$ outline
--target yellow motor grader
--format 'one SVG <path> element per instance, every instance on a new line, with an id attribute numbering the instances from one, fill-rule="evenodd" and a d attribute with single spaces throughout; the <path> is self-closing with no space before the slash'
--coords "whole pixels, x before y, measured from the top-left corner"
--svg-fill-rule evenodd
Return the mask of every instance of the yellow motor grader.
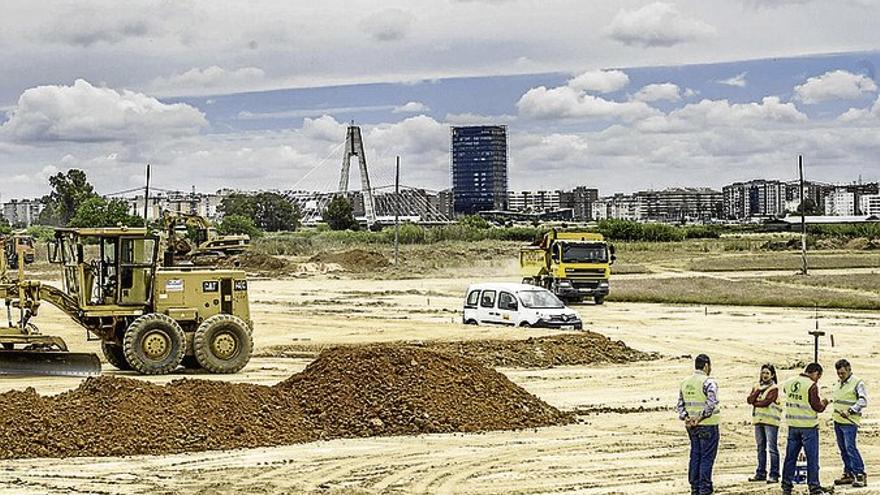
<path id="1" fill-rule="evenodd" d="M 11 277 L 5 266 L 0 266 L 0 299 L 6 300 L 9 327 L 0 329 L 0 374 L 57 374 L 88 375 L 100 372 L 100 363 L 94 354 L 70 353 L 61 337 L 41 335 L 33 322 L 43 301 L 56 306 L 86 330 L 87 338 L 99 340 L 106 360 L 115 367 L 144 374 L 166 374 L 182 365 L 215 373 L 237 373 L 249 360 L 253 346 L 246 275 L 243 271 L 193 268 L 159 268 L 159 239 L 145 228 L 57 229 L 48 251 L 49 261 L 62 266 L 62 288 L 39 281 L 27 279 L 20 264 L 17 277 Z"/>

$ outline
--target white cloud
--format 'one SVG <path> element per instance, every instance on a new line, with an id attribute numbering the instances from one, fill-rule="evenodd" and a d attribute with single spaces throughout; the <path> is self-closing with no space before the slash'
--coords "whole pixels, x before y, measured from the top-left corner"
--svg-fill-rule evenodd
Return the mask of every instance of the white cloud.
<path id="1" fill-rule="evenodd" d="M 126 90 L 118 91 L 108 88 L 95 87 L 85 80 L 79 79 L 71 86 L 40 86 L 26 90 L 20 97 L 7 122 L 0 126 L 0 137 L 22 142 L 74 141 L 85 142 L 150 140 L 159 137 L 170 137 L 194 135 L 208 125 L 204 115 L 196 109 L 186 104 L 165 104 L 150 96 Z"/>
<path id="2" fill-rule="evenodd" d="M 702 129 L 728 127 L 763 127 L 768 125 L 804 123 L 808 120 L 807 116 L 798 110 L 794 104 L 781 102 L 779 97 L 766 97 L 759 103 L 730 104 L 727 100 L 711 100 L 705 99 L 697 103 L 689 104 L 664 116 L 656 116 L 635 124 L 638 129 L 645 132 L 673 133 L 696 132 Z"/>
<path id="3" fill-rule="evenodd" d="M 461 113 L 459 114 L 447 114 L 444 121 L 452 125 L 489 125 L 508 124 L 515 121 L 517 117 L 510 115 L 486 115 L 470 113 Z"/>
<path id="4" fill-rule="evenodd" d="M 382 42 L 397 41 L 404 39 L 408 34 L 415 17 L 411 13 L 398 9 L 387 9 L 372 14 L 362 20 L 359 27 L 374 40 Z"/>
<path id="5" fill-rule="evenodd" d="M 847 111 L 838 117 L 838 121 L 845 123 L 874 123 L 873 119 L 880 119 L 880 97 L 878 97 L 871 107 L 863 109 L 857 108 L 851 108 Z"/>
<path id="6" fill-rule="evenodd" d="M 746 87 L 748 83 L 746 77 L 748 72 L 743 72 L 739 74 L 730 78 L 717 81 L 720 85 L 721 84 L 734 87 Z"/>
<path id="7" fill-rule="evenodd" d="M 649 84 L 640 89 L 632 98 L 638 101 L 648 102 L 661 101 L 669 101 L 673 102 L 681 100 L 681 90 L 676 84 L 670 83 L 660 83 L 658 84 Z"/>
<path id="8" fill-rule="evenodd" d="M 654 2 L 636 10 L 621 9 L 606 30 L 605 34 L 611 38 L 627 45 L 649 47 L 668 47 L 683 43 L 707 38 L 713 36 L 716 31 L 714 27 L 700 20 L 682 15 L 674 4 L 663 2 Z"/>
<path id="9" fill-rule="evenodd" d="M 547 120 L 552 119 L 599 119 L 610 120 L 619 119 L 630 121 L 648 117 L 658 112 L 644 103 L 636 101 L 626 102 L 618 102 L 607 100 L 585 93 L 580 92 L 568 86 L 547 89 L 544 85 L 530 90 L 521 97 L 516 105 L 521 115 L 531 118 Z"/>
<path id="10" fill-rule="evenodd" d="M 878 88 L 873 79 L 861 74 L 855 74 L 842 70 L 828 71 L 823 75 L 809 78 L 805 83 L 794 88 L 795 98 L 807 104 L 813 104 L 831 100 L 856 99 L 866 94 L 876 92 Z"/>
<path id="11" fill-rule="evenodd" d="M 346 126 L 327 114 L 315 119 L 309 118 L 304 119 L 302 130 L 302 134 L 310 138 L 338 143 L 345 139 L 346 131 Z"/>
<path id="12" fill-rule="evenodd" d="M 403 105 L 397 106 L 392 109 L 392 113 L 422 113 L 430 111 L 430 108 L 422 102 L 410 101 Z"/>
<path id="13" fill-rule="evenodd" d="M 258 120 L 281 119 L 296 119 L 306 117 L 319 117 L 324 115 L 345 114 L 384 111 L 391 111 L 397 106 L 393 105 L 371 105 L 367 106 L 339 107 L 325 107 L 305 109 L 298 109 L 270 112 L 260 112 L 242 111 L 238 113 L 237 120 Z"/>
<path id="14" fill-rule="evenodd" d="M 607 93 L 614 92 L 621 89 L 629 84 L 629 78 L 625 72 L 617 70 L 597 70 L 584 72 L 568 81 L 568 86 L 578 91 Z"/>
<path id="15" fill-rule="evenodd" d="M 260 83 L 265 80 L 265 73 L 262 69 L 255 67 L 246 67 L 230 70 L 215 65 L 204 69 L 194 68 L 179 74 L 159 77 L 153 80 L 151 87 L 155 92 L 170 93 L 177 95 L 199 94 L 221 89 L 227 92 L 246 89 Z"/>

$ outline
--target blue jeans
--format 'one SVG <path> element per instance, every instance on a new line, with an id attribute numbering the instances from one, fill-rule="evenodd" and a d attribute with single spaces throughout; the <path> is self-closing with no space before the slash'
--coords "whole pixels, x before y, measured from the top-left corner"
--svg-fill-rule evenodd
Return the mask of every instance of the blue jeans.
<path id="1" fill-rule="evenodd" d="M 835 431 L 837 442 L 846 473 L 857 474 L 865 474 L 865 466 L 857 447 L 857 439 L 858 427 L 855 425 L 847 425 L 835 423 Z"/>
<path id="2" fill-rule="evenodd" d="M 766 478 L 768 474 L 767 467 L 767 455 L 769 450 L 770 464 L 769 478 L 778 479 L 780 474 L 780 459 L 778 447 L 778 427 L 764 424 L 757 424 L 755 427 L 755 435 L 758 461 L 756 473 L 756 478 Z"/>
<path id="3" fill-rule="evenodd" d="M 699 426 L 688 430 L 690 442 L 690 456 L 688 476 L 692 494 L 701 495 L 709 495 L 713 493 L 712 472 L 719 444 L 719 426 Z"/>
<path id="4" fill-rule="evenodd" d="M 818 427 L 812 428 L 805 428 L 789 427 L 782 479 L 782 487 L 790 489 L 793 485 L 792 480 L 795 474 L 797 458 L 803 447 L 807 461 L 807 482 L 811 492 L 820 489 L 819 472 L 819 432 Z"/>

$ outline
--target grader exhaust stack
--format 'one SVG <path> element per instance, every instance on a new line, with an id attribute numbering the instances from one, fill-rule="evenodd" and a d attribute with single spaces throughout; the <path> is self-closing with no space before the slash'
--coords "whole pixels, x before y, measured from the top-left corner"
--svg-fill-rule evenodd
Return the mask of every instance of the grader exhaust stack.
<path id="1" fill-rule="evenodd" d="M 0 298 L 5 299 L 6 303 L 8 326 L 0 329 L 0 375 L 35 375 L 88 376 L 100 374 L 101 365 L 97 355 L 88 353 L 69 353 L 66 343 L 59 337 L 42 335 L 34 324 L 28 320 L 37 313 L 40 302 L 39 297 L 41 283 L 26 281 L 24 277 L 24 260 L 33 259 L 33 242 L 20 242 L 17 236 L 0 238 L 0 252 L 4 253 L 0 258 Z M 15 280 L 8 275 L 9 260 L 16 260 L 15 266 L 18 270 L 18 275 Z"/>

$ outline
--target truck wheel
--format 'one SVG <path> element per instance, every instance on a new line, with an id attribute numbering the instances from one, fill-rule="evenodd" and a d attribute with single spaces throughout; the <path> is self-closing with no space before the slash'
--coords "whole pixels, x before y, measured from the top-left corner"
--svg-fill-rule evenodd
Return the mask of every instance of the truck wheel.
<path id="1" fill-rule="evenodd" d="M 218 314 L 207 319 L 199 326 L 195 332 L 193 340 L 193 350 L 198 363 L 207 370 L 213 373 L 234 373 L 242 369 L 249 361 L 253 347 L 253 341 L 250 329 L 244 321 L 236 316 L 225 314 Z"/>
<path id="2" fill-rule="evenodd" d="M 472 319 L 469 319 L 465 321 L 465 325 L 478 325 L 478 323 L 476 320 Z"/>
<path id="3" fill-rule="evenodd" d="M 604 297 L 597 296 L 593 298 L 596 305 L 600 305 L 604 304 Z"/>
<path id="4" fill-rule="evenodd" d="M 114 343 L 101 342 L 101 348 L 104 356 L 108 363 L 118 369 L 124 371 L 132 370 L 132 368 L 127 361 L 122 346 Z"/>
<path id="5" fill-rule="evenodd" d="M 123 342 L 124 356 L 132 368 L 142 374 L 151 375 L 167 374 L 179 366 L 184 355 L 185 335 L 179 324 L 171 318 L 163 314 L 152 313 L 138 317 L 128 328 L 125 332 Z"/>

